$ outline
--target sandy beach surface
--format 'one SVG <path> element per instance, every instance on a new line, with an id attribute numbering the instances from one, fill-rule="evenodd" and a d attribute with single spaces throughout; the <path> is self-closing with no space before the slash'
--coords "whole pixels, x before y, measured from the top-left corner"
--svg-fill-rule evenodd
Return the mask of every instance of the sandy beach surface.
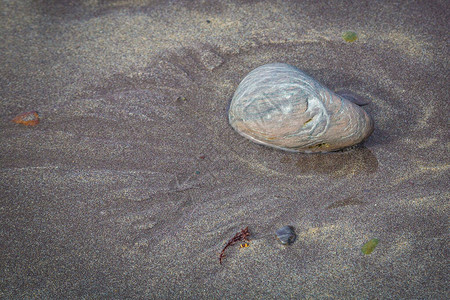
<path id="1" fill-rule="evenodd" d="M 0 298 L 5 299 L 446 299 L 449 293 L 449 88 L 449 1 L 196 1 L 0 0 L 0 75 Z M 375 120 L 375 132 L 363 145 L 350 150 L 326 154 L 293 154 L 258 145 L 241 137 L 228 125 L 227 108 L 237 85 L 248 72 L 264 63 L 283 62 L 298 67 L 332 90 L 349 89 L 371 100 L 365 108 Z M 251 233 L 249 247 L 229 246 L 221 266 L 218 255 L 229 239 L 246 226 Z M 277 242 L 275 231 L 286 224 L 294 227 L 298 239 L 288 247 Z M 35 127 L 10 122 L 17 114 L 38 110 L 41 122 Z M 360 247 L 375 237 L 380 242 L 370 255 L 363 254 Z M 354 31 L 359 38 L 353 42 L 344 41 L 343 32 Z"/>

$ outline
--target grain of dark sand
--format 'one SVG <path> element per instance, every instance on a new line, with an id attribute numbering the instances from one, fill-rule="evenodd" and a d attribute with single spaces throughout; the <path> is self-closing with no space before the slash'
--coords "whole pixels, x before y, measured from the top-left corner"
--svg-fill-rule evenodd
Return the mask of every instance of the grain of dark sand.
<path id="1" fill-rule="evenodd" d="M 383 1 L 333 2 L 291 1 L 0 1 L 1 35 L 0 210 L 0 298 L 14 299 L 237 298 L 335 298 L 402 298 L 439 299 L 448 296 L 448 206 L 449 190 L 448 65 L 449 4 L 445 1 Z M 350 151 L 315 155 L 292 154 L 253 144 L 235 133 L 227 123 L 226 109 L 238 82 L 253 68 L 270 62 L 285 62 L 297 66 L 333 90 L 347 88 L 373 100 L 365 109 L 374 117 L 376 129 L 363 146 Z M 221 266 L 217 255 L 234 234 L 248 225 L 251 235 L 250 248 L 230 247 Z M 15 115 L 28 110 L 39 110 L 41 122 L 37 127 L 26 127 L 9 122 Z M 292 246 L 282 246 L 275 240 L 275 230 L 287 224 L 295 227 L 298 237 Z M 374 237 L 380 241 L 372 255 L 362 255 L 360 246 Z M 348 30 L 358 33 L 358 40 L 352 43 L 344 42 L 341 34 Z"/>

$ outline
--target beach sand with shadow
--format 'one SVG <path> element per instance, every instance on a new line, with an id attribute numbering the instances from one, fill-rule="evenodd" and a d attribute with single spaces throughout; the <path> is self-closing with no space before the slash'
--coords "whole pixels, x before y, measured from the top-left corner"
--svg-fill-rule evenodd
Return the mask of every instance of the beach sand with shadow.
<path id="1" fill-rule="evenodd" d="M 444 299 L 448 294 L 449 104 L 448 38 L 449 4 L 445 1 L 420 2 L 358 1 L 126 1 L 19 1 L 0 1 L 1 25 L 0 112 L 0 298 L 9 299 L 289 299 L 382 299 L 393 298 Z M 257 145 L 237 134 L 228 123 L 227 110 L 233 93 L 244 76 L 259 65 L 275 62 L 289 63 L 301 69 L 332 90 L 348 89 L 372 101 L 364 109 L 374 118 L 375 131 L 363 144 L 348 150 L 324 154 L 295 154 Z M 218 256 L 229 240 L 247 225 L 250 233 L 248 247 L 230 246 L 221 265 Z M 294 227 L 298 239 L 290 246 L 279 244 L 274 231 L 286 225 Z M 25 111 L 39 111 L 40 123 L 34 127 L 11 123 L 11 119 Z M 362 254 L 361 247 L 374 237 L 380 242 L 370 255 Z M 358 34 L 352 43 L 342 37 L 347 30 Z"/>

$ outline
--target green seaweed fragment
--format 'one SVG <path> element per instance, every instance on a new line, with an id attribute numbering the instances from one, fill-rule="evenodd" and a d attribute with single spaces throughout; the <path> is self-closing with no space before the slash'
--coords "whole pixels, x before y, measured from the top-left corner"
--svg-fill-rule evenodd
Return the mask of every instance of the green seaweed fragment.
<path id="1" fill-rule="evenodd" d="M 347 31 L 345 32 L 344 32 L 342 36 L 345 41 L 348 42 L 353 42 L 357 40 L 358 38 L 357 33 L 356 33 L 352 31 Z"/>
<path id="2" fill-rule="evenodd" d="M 379 240 L 375 238 L 373 239 L 372 239 L 365 244 L 363 246 L 361 250 L 364 254 L 371 254 L 379 242 Z"/>

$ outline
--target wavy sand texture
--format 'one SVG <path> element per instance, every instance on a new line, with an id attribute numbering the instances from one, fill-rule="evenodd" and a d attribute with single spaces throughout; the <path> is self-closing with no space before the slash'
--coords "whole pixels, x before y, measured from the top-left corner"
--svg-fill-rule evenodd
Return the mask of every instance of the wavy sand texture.
<path id="1" fill-rule="evenodd" d="M 2 16 L 0 86 L 0 233 L 1 247 L 0 298 L 82 298 L 135 299 L 168 298 L 248 299 L 257 298 L 401 298 L 440 299 L 448 295 L 448 184 L 449 180 L 448 79 L 448 3 L 444 1 L 422 2 L 338 1 L 34 1 L 0 1 Z M 227 122 L 227 108 L 237 85 L 250 70 L 269 62 L 285 62 L 298 67 L 331 90 L 350 89 L 372 100 L 364 109 L 375 119 L 375 130 L 362 147 L 343 152 L 311 155 L 288 153 L 252 143 L 238 135 Z M 222 267 L 218 262 L 219 253 L 233 235 L 248 225 L 251 234 L 249 248 L 229 247 Z M 277 242 L 275 231 L 285 225 L 293 225 L 298 239 L 288 247 Z M 9 122 L 15 115 L 32 110 L 39 111 L 40 123 L 31 127 Z M 370 255 L 361 254 L 361 246 L 375 237 L 380 242 Z M 348 44 L 341 35 L 348 30 L 358 33 L 358 40 Z"/>

